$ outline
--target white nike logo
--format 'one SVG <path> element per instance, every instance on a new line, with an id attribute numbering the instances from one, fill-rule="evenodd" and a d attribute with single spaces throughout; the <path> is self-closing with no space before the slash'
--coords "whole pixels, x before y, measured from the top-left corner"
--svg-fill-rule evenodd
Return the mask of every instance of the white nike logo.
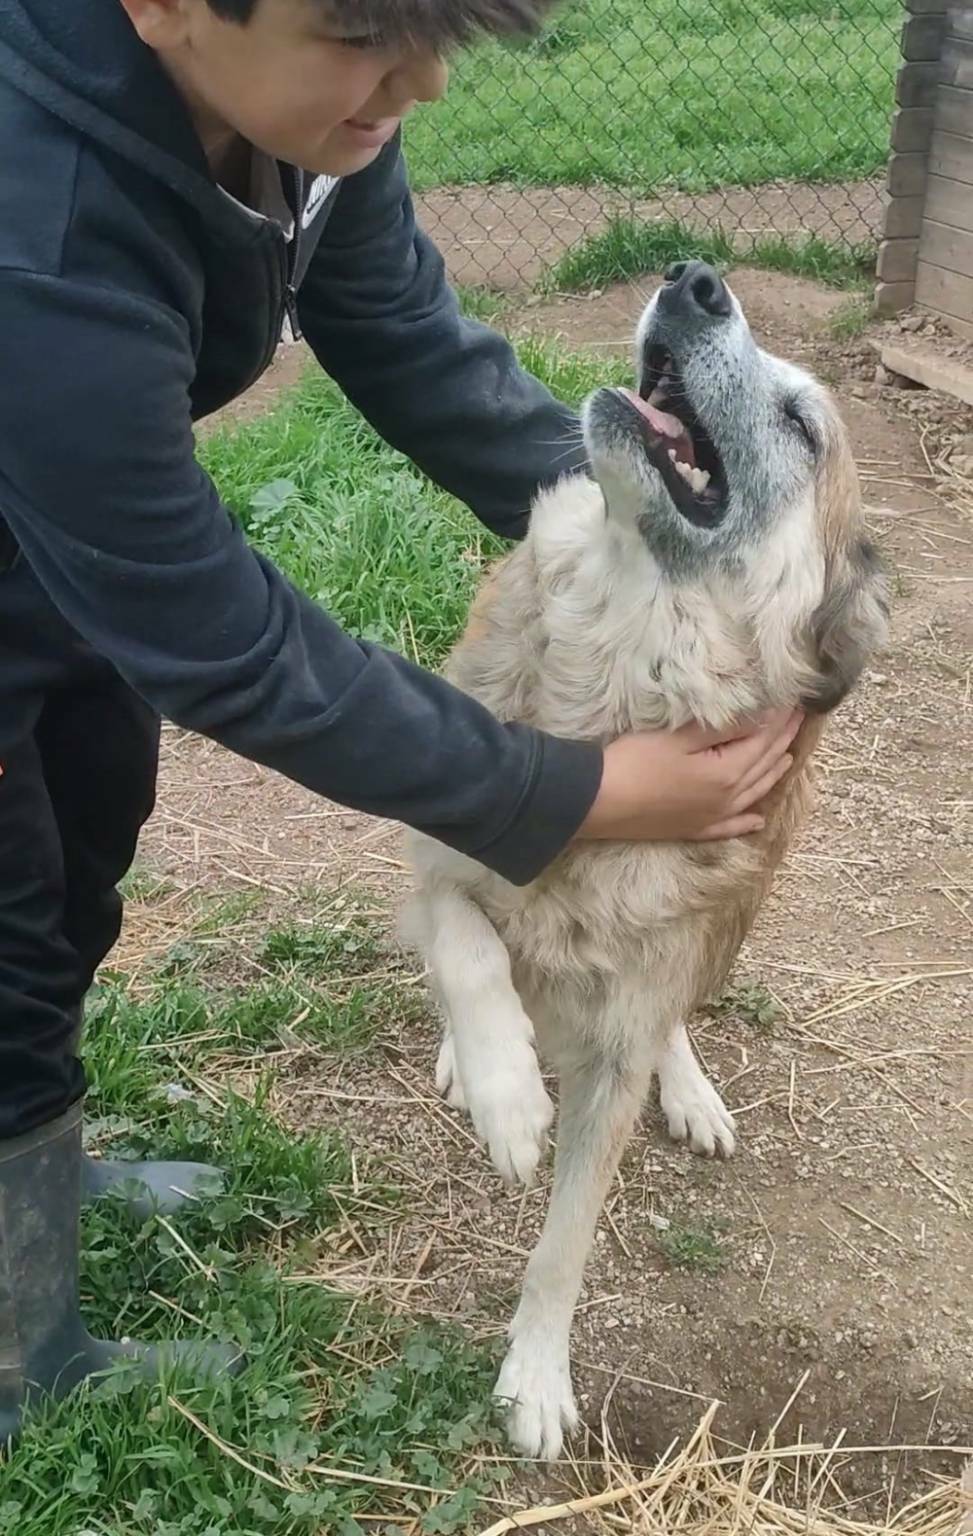
<path id="1" fill-rule="evenodd" d="M 340 178 L 336 176 L 320 175 L 312 182 L 301 220 L 302 228 L 307 229 L 338 182 Z"/>

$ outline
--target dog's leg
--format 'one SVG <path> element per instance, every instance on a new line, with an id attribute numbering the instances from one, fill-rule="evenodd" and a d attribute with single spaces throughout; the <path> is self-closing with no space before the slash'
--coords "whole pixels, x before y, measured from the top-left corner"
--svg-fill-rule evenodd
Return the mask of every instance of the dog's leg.
<path id="1" fill-rule="evenodd" d="M 456 1056 L 451 1027 L 447 1021 L 437 1061 L 435 1079 L 437 1089 L 452 1108 L 459 1110 L 467 1109 L 467 1103 L 456 1060 Z"/>
<path id="2" fill-rule="evenodd" d="M 574 1429 L 578 1418 L 570 1379 L 569 1340 L 571 1322 L 598 1216 L 649 1086 L 652 1066 L 650 1057 L 621 1043 L 614 1054 L 606 1047 L 563 1062 L 553 1192 L 542 1235 L 528 1263 L 522 1295 L 510 1331 L 510 1344 L 494 1392 L 507 1406 L 509 1435 L 515 1447 L 525 1454 L 553 1459 L 560 1453 L 564 1431 Z"/>
<path id="3" fill-rule="evenodd" d="M 440 886 L 428 895 L 427 959 L 446 1014 L 446 1033 L 437 1068 L 437 1083 L 454 1105 L 466 1104 L 476 1130 L 502 1177 L 509 1183 L 529 1180 L 543 1151 L 554 1112 L 543 1083 L 534 1047 L 534 1030 L 513 984 L 506 947 L 485 913 L 457 888 Z"/>
<path id="4" fill-rule="evenodd" d="M 654 1065 L 659 1077 L 661 1105 L 666 1118 L 670 1135 L 674 1140 L 688 1141 L 692 1150 L 698 1154 L 731 1156 L 735 1148 L 735 1123 L 719 1095 L 705 1076 L 694 1055 L 685 1025 L 679 1024 L 662 1038 L 657 1048 Z"/>

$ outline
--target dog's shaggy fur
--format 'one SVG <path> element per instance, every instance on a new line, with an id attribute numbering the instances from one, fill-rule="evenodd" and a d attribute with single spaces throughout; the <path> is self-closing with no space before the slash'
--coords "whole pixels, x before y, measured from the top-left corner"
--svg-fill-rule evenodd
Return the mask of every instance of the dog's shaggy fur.
<path id="1" fill-rule="evenodd" d="M 476 863 L 420 836 L 410 840 L 418 888 L 408 924 L 428 963 L 446 1022 L 437 1080 L 453 1105 L 465 1105 L 497 1168 L 508 1181 L 532 1176 L 554 1114 L 540 1075 L 534 1042 L 559 1073 L 560 1109 L 553 1194 L 541 1239 L 530 1260 L 496 1391 L 508 1403 L 511 1439 L 526 1454 L 554 1457 L 577 1419 L 569 1370 L 569 1330 L 586 1256 L 603 1200 L 655 1073 L 670 1133 L 706 1155 L 734 1150 L 734 1122 L 695 1060 L 685 1022 L 721 985 L 809 803 L 809 760 L 827 712 L 849 690 L 885 630 L 883 580 L 864 535 L 857 476 L 845 433 L 831 400 L 812 379 L 756 348 L 735 298 L 701 305 L 684 279 L 657 294 L 639 326 L 639 352 L 647 395 L 660 358 L 668 411 L 683 415 L 720 464 L 708 496 L 689 496 L 674 480 L 646 413 L 620 391 L 598 391 L 585 406 L 584 429 L 595 480 L 567 479 L 537 500 L 527 541 L 486 580 L 449 669 L 451 679 L 503 718 L 529 722 L 556 735 L 607 742 L 628 731 L 672 729 L 691 719 L 717 727 L 772 707 L 804 705 L 809 714 L 796 743 L 794 766 L 766 803 L 766 828 L 752 837 L 698 844 L 575 844 L 527 888 L 516 888 Z"/>

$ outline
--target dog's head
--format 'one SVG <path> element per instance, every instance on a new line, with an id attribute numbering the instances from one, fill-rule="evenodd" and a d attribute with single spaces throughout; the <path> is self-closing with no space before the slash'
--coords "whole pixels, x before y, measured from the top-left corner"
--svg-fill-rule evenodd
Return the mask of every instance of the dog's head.
<path id="1" fill-rule="evenodd" d="M 777 635 L 785 650 L 804 655 L 803 703 L 817 712 L 833 708 L 853 686 L 868 657 L 884 640 L 886 612 L 885 583 L 874 548 L 865 537 L 857 474 L 845 430 L 830 395 L 805 372 L 759 349 L 737 300 L 714 269 L 696 260 L 675 265 L 645 311 L 637 330 L 638 389 L 601 389 L 587 400 L 583 419 L 587 451 L 611 519 L 637 532 L 663 574 L 675 582 L 726 577 L 747 587 L 757 624 L 785 625 L 791 632 Z"/>

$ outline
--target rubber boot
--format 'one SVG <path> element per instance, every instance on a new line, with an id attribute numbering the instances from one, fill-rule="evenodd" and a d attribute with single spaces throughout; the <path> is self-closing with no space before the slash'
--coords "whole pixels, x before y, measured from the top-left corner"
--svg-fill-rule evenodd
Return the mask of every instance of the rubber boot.
<path id="1" fill-rule="evenodd" d="M 143 1221 L 154 1213 L 171 1214 L 187 1204 L 218 1194 L 223 1186 L 223 1175 L 219 1169 L 207 1165 L 184 1162 L 124 1161 L 96 1158 L 82 1153 L 82 1199 L 87 1204 L 108 1195 L 121 1199 L 133 1216 Z"/>
<path id="2" fill-rule="evenodd" d="M 83 1380 L 123 1359 L 133 1360 L 148 1380 L 157 1377 L 161 1365 L 187 1363 L 201 1381 L 241 1369 L 243 1356 L 231 1346 L 216 1343 L 172 1342 L 153 1346 L 97 1340 L 88 1333 L 80 1316 L 78 1267 L 82 1148 L 80 1104 L 58 1119 L 14 1140 L 0 1141 L 0 1446 L 17 1436 L 29 1397 L 36 1392 L 64 1397 Z"/>
<path id="3" fill-rule="evenodd" d="M 108 1195 L 121 1199 L 134 1217 L 144 1221 L 153 1213 L 172 1214 L 187 1203 L 218 1194 L 223 1186 L 223 1171 L 209 1165 L 185 1162 L 149 1161 L 127 1161 L 95 1158 L 84 1152 L 82 1160 L 82 1201 L 87 1204 Z M 82 1031 L 81 1009 L 68 1045 L 72 1055 L 79 1054 Z"/>

